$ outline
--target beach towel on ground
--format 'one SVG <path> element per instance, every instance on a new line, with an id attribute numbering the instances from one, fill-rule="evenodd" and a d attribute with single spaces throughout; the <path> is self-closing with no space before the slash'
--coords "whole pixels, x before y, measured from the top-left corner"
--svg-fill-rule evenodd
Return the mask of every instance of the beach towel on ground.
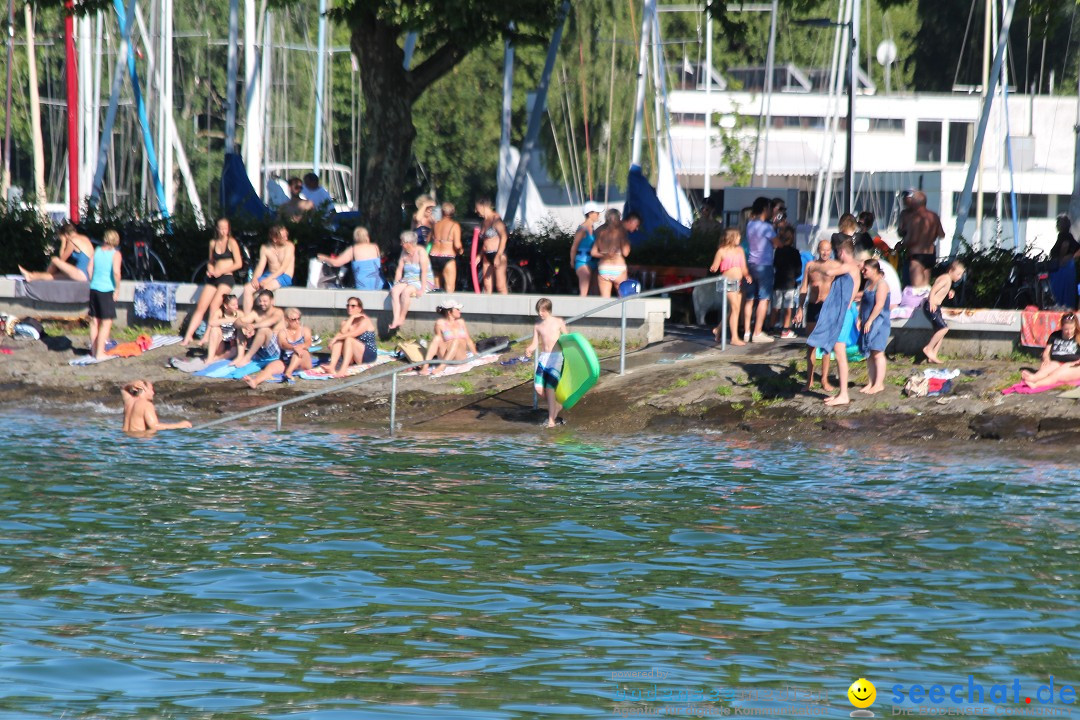
<path id="1" fill-rule="evenodd" d="M 74 366 L 84 366 L 96 364 L 116 359 L 117 356 L 107 355 L 102 358 L 97 358 L 92 355 L 85 355 L 73 359 L 69 361 L 69 365 Z"/>
<path id="2" fill-rule="evenodd" d="M 124 358 L 135 357 L 140 355 L 151 348 L 153 340 L 150 336 L 144 334 L 140 334 L 135 341 L 118 344 L 110 349 L 106 350 L 106 354 Z"/>
<path id="3" fill-rule="evenodd" d="M 176 318 L 176 301 L 175 297 L 178 283 L 146 282 L 137 284 L 134 291 L 133 302 L 135 317 L 142 319 L 153 319 L 172 323 Z"/>
<path id="4" fill-rule="evenodd" d="M 495 354 L 490 355 L 481 356 L 465 364 L 449 366 L 438 375 L 430 375 L 435 378 L 464 373 L 469 371 L 477 367 L 493 363 L 497 361 L 499 356 Z M 439 366 L 435 366 L 436 371 Z"/>
<path id="5" fill-rule="evenodd" d="M 1080 380 L 1072 382 L 1060 383 L 1032 388 L 1021 382 L 1006 388 L 1001 391 L 1003 395 L 1016 394 L 1021 394 L 1025 395 L 1043 393 L 1057 388 L 1068 387 L 1075 387 L 1080 386 Z"/>
<path id="6" fill-rule="evenodd" d="M 353 365 L 347 369 L 345 376 L 354 376 L 380 365 L 390 362 L 394 358 L 389 355 L 380 355 L 374 362 L 365 364 Z M 328 380 L 335 379 L 335 376 L 330 374 L 328 367 L 316 367 L 309 371 L 299 371 L 295 376 L 305 380 Z"/>

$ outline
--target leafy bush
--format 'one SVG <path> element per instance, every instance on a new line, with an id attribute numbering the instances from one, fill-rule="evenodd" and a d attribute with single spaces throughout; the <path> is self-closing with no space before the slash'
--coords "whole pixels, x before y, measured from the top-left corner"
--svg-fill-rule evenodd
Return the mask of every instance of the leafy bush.
<path id="1" fill-rule="evenodd" d="M 962 251 L 957 254 L 957 258 L 964 264 L 966 271 L 962 292 L 958 292 L 955 304 L 964 306 L 989 308 L 995 306 L 1004 287 L 1008 284 L 1008 280 L 1014 259 L 1014 253 L 1010 250 L 999 248 L 976 249 L 962 239 Z"/>
<path id="2" fill-rule="evenodd" d="M 3 251 L 0 255 L 0 272 L 7 274 L 17 273 L 19 264 L 31 270 L 41 270 L 47 265 L 50 255 L 58 249 L 55 242 L 55 229 L 49 221 L 31 208 L 9 205 L 0 199 L 0 237 L 3 243 Z"/>

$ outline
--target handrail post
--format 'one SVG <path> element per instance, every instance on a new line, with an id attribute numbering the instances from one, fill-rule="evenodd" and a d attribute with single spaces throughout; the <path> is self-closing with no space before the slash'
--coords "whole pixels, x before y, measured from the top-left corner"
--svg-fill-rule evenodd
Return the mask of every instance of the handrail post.
<path id="1" fill-rule="evenodd" d="M 721 350 L 725 352 L 727 343 L 728 323 L 728 316 L 727 281 L 726 279 L 717 284 L 721 286 L 722 302 L 721 331 Z"/>
<path id="2" fill-rule="evenodd" d="M 539 396 L 535 390 L 535 383 L 534 381 L 533 394 L 533 410 L 537 410 L 539 406 Z M 533 374 L 534 380 L 539 366 L 539 349 L 534 357 L 534 372 Z"/>
<path id="3" fill-rule="evenodd" d="M 279 406 L 277 409 L 277 421 L 276 423 L 277 429 L 279 432 L 282 428 L 282 422 L 283 408 Z"/>
<path id="4" fill-rule="evenodd" d="M 391 386 L 390 421 L 390 436 L 394 437 L 395 433 L 396 415 L 396 405 L 397 385 L 398 373 L 396 372 L 391 375 Z"/>
<path id="5" fill-rule="evenodd" d="M 625 375 L 626 334 L 626 301 L 621 303 L 621 317 L 620 340 L 620 365 L 619 376 Z"/>

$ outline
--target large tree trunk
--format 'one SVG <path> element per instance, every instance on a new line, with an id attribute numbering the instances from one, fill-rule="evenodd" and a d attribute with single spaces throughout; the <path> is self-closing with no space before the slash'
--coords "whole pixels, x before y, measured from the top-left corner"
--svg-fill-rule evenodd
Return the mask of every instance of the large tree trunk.
<path id="1" fill-rule="evenodd" d="M 359 204 L 364 225 L 369 229 L 372 239 L 385 249 L 396 247 L 398 235 L 402 228 L 401 195 L 412 158 L 412 144 L 416 134 L 412 119 L 413 96 L 410 75 L 403 67 L 403 52 L 394 33 L 388 32 L 371 17 L 357 17 L 360 13 L 356 11 L 350 19 L 352 49 L 358 58 L 363 86 L 367 155 Z"/>

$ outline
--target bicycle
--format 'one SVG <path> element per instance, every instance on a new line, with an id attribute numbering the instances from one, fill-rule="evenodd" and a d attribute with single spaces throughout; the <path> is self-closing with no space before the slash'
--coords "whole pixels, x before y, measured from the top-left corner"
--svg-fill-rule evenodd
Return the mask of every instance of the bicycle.
<path id="1" fill-rule="evenodd" d="M 1049 283 L 1049 275 L 1056 266 L 1055 261 L 1032 258 L 1018 252 L 1014 257 L 1006 282 L 1003 286 L 994 304 L 996 308 L 1003 307 L 1017 309 L 1023 309 L 1033 305 L 1040 309 L 1048 309 L 1054 306 L 1055 302 Z"/>
<path id="2" fill-rule="evenodd" d="M 161 259 L 152 249 L 152 236 L 144 232 L 134 231 L 123 233 L 121 242 L 122 276 L 130 280 L 141 281 L 162 281 L 168 279 L 164 263 Z M 129 251 L 126 256 L 124 250 Z"/>

